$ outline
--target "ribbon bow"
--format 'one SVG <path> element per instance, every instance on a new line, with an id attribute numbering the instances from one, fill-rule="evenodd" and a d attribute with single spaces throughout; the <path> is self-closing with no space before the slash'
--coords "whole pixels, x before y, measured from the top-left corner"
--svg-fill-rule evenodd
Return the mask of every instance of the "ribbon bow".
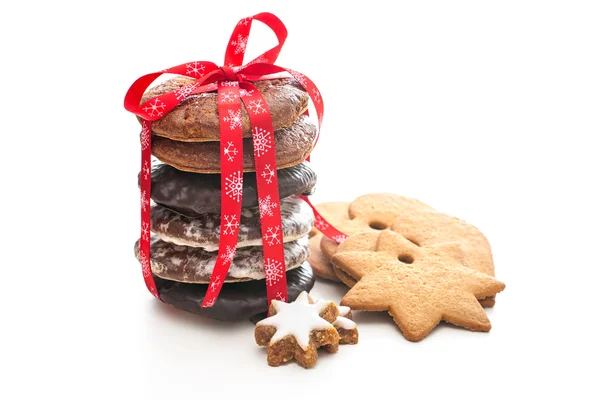
<path id="1" fill-rule="evenodd" d="M 250 81 L 273 79 L 273 74 L 288 73 L 307 91 L 314 105 L 318 119 L 318 129 L 320 133 L 324 107 L 319 90 L 309 78 L 296 71 L 274 65 L 287 36 L 287 30 L 279 18 L 269 13 L 262 13 L 240 20 L 235 27 L 226 49 L 224 66 L 220 67 L 211 62 L 199 61 L 183 64 L 161 71 L 142 76 L 133 83 L 126 94 L 124 104 L 126 109 L 143 119 L 140 139 L 142 151 L 140 181 L 141 210 L 140 261 L 145 282 L 150 292 L 160 300 L 156 285 L 152 276 L 150 262 L 150 217 L 152 121 L 159 119 L 191 95 L 217 90 L 220 128 L 221 200 L 221 222 L 220 238 L 217 260 L 202 307 L 211 307 L 218 296 L 236 251 L 240 218 L 243 181 L 243 157 L 241 113 L 241 102 L 245 105 L 251 123 L 261 227 L 263 237 L 264 261 L 268 301 L 275 299 L 287 301 L 287 290 L 277 175 L 276 171 L 276 158 L 272 122 L 268 106 L 262 95 Z M 253 20 L 262 21 L 277 35 L 278 44 L 246 64 L 242 65 Z M 165 73 L 182 75 L 195 79 L 177 90 L 154 97 L 140 105 L 144 92 L 159 77 Z M 314 208 L 306 196 L 301 196 L 315 211 L 316 226 L 327 236 L 339 242 L 343 241 L 346 236 L 325 221 Z"/>

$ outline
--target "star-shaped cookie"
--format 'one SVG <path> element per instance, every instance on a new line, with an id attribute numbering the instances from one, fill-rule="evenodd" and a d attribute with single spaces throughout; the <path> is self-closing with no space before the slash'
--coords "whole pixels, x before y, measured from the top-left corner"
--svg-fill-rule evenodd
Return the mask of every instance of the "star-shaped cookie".
<path id="1" fill-rule="evenodd" d="M 337 306 L 332 302 L 325 301 L 313 302 L 306 292 L 302 292 L 294 302 L 290 303 L 274 300 L 272 301 L 270 311 L 271 316 L 257 323 L 255 334 L 256 343 L 261 346 L 268 346 L 267 360 L 269 365 L 276 366 L 295 358 L 298 363 L 306 368 L 314 366 L 317 360 L 317 351 L 318 347 L 324 347 L 330 352 L 337 352 L 340 338 L 337 329 L 332 325 L 340 315 Z"/>
<path id="2" fill-rule="evenodd" d="M 335 265 L 359 282 L 345 295 L 340 304 L 350 307 L 354 310 L 377 311 L 388 311 L 392 316 L 406 338 L 412 341 L 422 340 L 441 320 L 475 331 L 490 331 L 491 325 L 478 300 L 494 295 L 503 290 L 505 285 L 491 276 L 466 267 L 462 263 L 465 251 L 461 242 L 419 247 L 396 232 L 386 230 L 379 233 L 360 233 L 352 236 L 340 245 L 332 260 Z"/>

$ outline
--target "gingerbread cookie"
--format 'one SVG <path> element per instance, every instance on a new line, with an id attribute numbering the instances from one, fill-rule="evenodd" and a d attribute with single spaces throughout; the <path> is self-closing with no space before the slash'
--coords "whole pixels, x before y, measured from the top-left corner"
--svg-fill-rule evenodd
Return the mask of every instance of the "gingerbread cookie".
<path id="1" fill-rule="evenodd" d="M 191 284 L 165 280 L 155 276 L 155 280 L 160 297 L 164 302 L 184 311 L 225 321 L 260 320 L 266 317 L 268 306 L 265 280 L 254 280 L 243 282 L 229 283 L 222 286 L 218 297 L 212 307 L 203 308 L 202 304 L 206 293 L 212 289 L 209 284 Z M 285 273 L 289 298 L 296 298 L 302 291 L 310 291 L 314 284 L 315 279 L 310 265 L 305 262 L 301 266 Z"/>
<path id="2" fill-rule="evenodd" d="M 200 248 L 176 245 L 161 240 L 154 236 L 151 240 L 151 258 L 150 263 L 153 274 L 165 279 L 187 283 L 209 283 L 217 258 L 217 252 L 208 252 Z M 262 246 L 254 246 L 236 249 L 232 248 L 223 256 L 231 257 L 232 261 L 224 282 L 237 282 L 265 278 Z M 286 270 L 290 270 L 299 267 L 307 258 L 309 254 L 308 237 L 303 238 L 284 244 L 284 258 Z M 134 252 L 139 261 L 139 239 L 135 245 Z M 277 275 L 270 278 L 277 279 Z"/>
<path id="3" fill-rule="evenodd" d="M 153 133 L 160 136 L 179 141 L 191 142 L 210 141 L 219 141 L 220 136 L 217 91 L 188 96 L 179 105 L 152 124 Z M 284 78 L 252 82 L 262 94 L 267 105 L 272 119 L 274 131 L 290 126 L 308 107 L 308 95 L 299 83 L 290 78 Z M 156 96 L 181 89 L 184 86 L 193 82 L 193 78 L 177 77 L 167 81 L 148 90 L 144 95 L 141 102 L 143 103 Z M 242 127 L 243 137 L 251 137 L 251 126 L 245 106 L 242 102 L 240 119 Z M 244 96 L 245 92 L 243 89 L 240 94 Z"/>
<path id="4" fill-rule="evenodd" d="M 477 300 L 492 296 L 504 289 L 505 285 L 489 275 L 463 266 L 468 248 L 459 242 L 431 245 L 419 246 L 401 235 L 390 230 L 385 230 L 379 233 L 370 232 L 353 235 L 340 245 L 332 260 L 334 264 L 358 281 L 342 299 L 341 304 L 356 310 L 375 311 L 388 311 L 392 316 L 406 338 L 412 341 L 420 341 L 442 320 L 475 331 L 490 331 L 491 325 L 483 309 Z"/>
<path id="5" fill-rule="evenodd" d="M 396 217 L 404 213 L 416 210 L 434 210 L 418 200 L 389 193 L 374 193 L 358 197 L 352 203 L 338 202 L 323 203 L 316 206 L 317 210 L 326 220 L 345 234 L 350 235 L 365 231 L 378 231 L 389 228 L 392 224 Z M 337 244 L 319 233 L 318 235 L 323 238 L 320 245 L 320 251 L 316 252 L 312 250 L 311 264 L 317 275 L 327 279 L 340 280 L 349 286 L 355 283 L 341 272 L 337 270 L 329 263 L 321 261 L 325 259 L 330 261 L 337 248 Z M 317 220 L 314 228 L 319 229 L 325 222 Z"/>
<path id="6" fill-rule="evenodd" d="M 226 232 L 233 232 L 234 227 L 239 226 L 238 241 L 237 247 L 261 246 L 264 239 L 268 242 L 279 242 L 278 236 L 279 228 L 274 232 L 263 237 L 260 221 L 261 208 L 257 207 L 243 209 L 239 221 L 233 216 L 227 216 L 222 224 L 220 214 L 207 214 L 194 218 L 185 217 L 160 205 L 151 208 L 151 230 L 164 241 L 183 246 L 200 247 L 207 251 L 218 251 L 220 232 L 222 228 Z M 282 220 L 282 226 L 281 230 L 284 243 L 300 239 L 310 232 L 314 218 L 312 210 L 307 203 L 296 197 L 284 198 L 279 205 L 275 204 L 280 211 Z"/>
<path id="7" fill-rule="evenodd" d="M 454 217 L 439 213 L 429 206 L 417 200 L 395 195 L 383 194 L 369 194 L 358 198 L 349 205 L 348 218 L 352 218 L 351 223 L 344 219 L 338 219 L 342 231 L 351 234 L 363 231 L 376 232 L 378 227 L 391 228 L 417 244 L 430 245 L 458 241 L 462 242 L 467 250 L 464 265 L 477 271 L 494 275 L 494 266 L 489 243 L 483 234 L 475 227 Z M 330 239 L 323 236 L 320 245 L 320 249 L 325 259 L 330 259 L 337 250 L 338 244 Z M 350 275 L 334 265 L 332 269 L 338 279 L 351 288 L 357 282 Z M 479 300 L 484 307 L 492 307 L 495 303 L 495 296 Z M 371 221 L 368 228 L 366 221 Z M 390 223 L 390 217 L 395 219 Z M 345 226 L 348 232 L 344 231 Z"/>
<path id="8" fill-rule="evenodd" d="M 186 143 L 156 136 L 152 140 L 152 154 L 160 160 L 178 169 L 185 171 L 208 174 L 210 173 L 217 174 L 221 172 L 220 165 L 220 142 Z M 308 116 L 302 115 L 290 127 L 282 128 L 274 133 L 274 143 L 262 143 L 265 149 L 272 148 L 276 149 L 276 166 L 270 166 L 274 169 L 281 169 L 296 165 L 304 161 L 311 152 L 316 138 L 317 128 L 310 120 Z M 244 172 L 255 171 L 254 156 L 254 144 L 252 138 L 245 138 L 243 142 L 243 164 Z"/>
<path id="9" fill-rule="evenodd" d="M 302 292 L 293 303 L 287 303 L 275 300 L 271 302 L 270 317 L 257 323 L 255 334 L 256 343 L 261 346 L 268 346 L 267 360 L 269 365 L 276 366 L 295 358 L 298 364 L 306 368 L 316 365 L 318 355 L 316 350 L 320 347 L 324 347 L 331 352 L 336 352 L 339 341 L 339 333 L 332 324 L 339 315 L 337 307 L 333 302 L 322 301 L 313 303 L 306 292 Z"/>
<path id="10" fill-rule="evenodd" d="M 152 168 L 152 181 L 151 198 L 157 203 L 172 209 L 185 216 L 194 217 L 209 213 L 220 213 L 221 207 L 221 176 L 217 174 L 200 174 L 182 171 L 163 163 L 160 163 Z M 280 198 L 303 194 L 310 195 L 316 183 L 316 174 L 311 168 L 309 162 L 305 162 L 288 168 L 276 170 L 272 168 L 271 173 L 277 175 Z M 249 172 L 243 174 L 242 208 L 258 207 L 257 185 L 255 173 Z"/>

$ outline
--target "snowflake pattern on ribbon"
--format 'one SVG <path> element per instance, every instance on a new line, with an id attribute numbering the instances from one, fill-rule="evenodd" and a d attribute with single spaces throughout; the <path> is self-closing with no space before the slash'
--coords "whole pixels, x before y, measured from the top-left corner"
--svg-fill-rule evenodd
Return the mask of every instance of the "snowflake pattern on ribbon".
<path id="1" fill-rule="evenodd" d="M 141 231 L 142 235 L 142 240 L 147 241 L 149 241 L 150 237 L 150 230 L 149 223 L 145 222 L 142 222 L 142 227 Z"/>
<path id="2" fill-rule="evenodd" d="M 223 152 L 226 157 L 227 157 L 228 161 L 232 162 L 237 154 L 238 154 L 238 151 L 234 146 L 233 142 L 229 141 L 223 151 Z"/>
<path id="3" fill-rule="evenodd" d="M 223 233 L 225 235 L 233 235 L 234 233 L 234 229 L 240 226 L 235 215 L 224 215 L 225 223 L 222 223 Z"/>
<path id="4" fill-rule="evenodd" d="M 243 19 L 239 21 L 237 25 L 248 25 L 249 21 L 250 23 L 251 18 L 243 18 Z"/>
<path id="5" fill-rule="evenodd" d="M 213 306 L 214 306 L 216 299 L 215 297 L 214 299 L 212 299 L 205 304 L 201 306 L 204 308 L 209 308 Z"/>
<path id="6" fill-rule="evenodd" d="M 220 277 L 216 277 L 218 278 L 216 279 L 210 284 L 210 288 L 211 292 L 215 292 L 221 284 Z"/>
<path id="7" fill-rule="evenodd" d="M 221 254 L 221 259 L 226 263 L 231 263 L 235 256 L 236 252 L 236 248 L 233 246 L 226 246 L 226 251 Z"/>
<path id="8" fill-rule="evenodd" d="M 255 127 L 255 133 L 253 136 L 253 140 L 254 154 L 259 157 L 265 154 L 272 147 L 271 138 L 267 131 L 259 127 Z"/>
<path id="9" fill-rule="evenodd" d="M 149 147 L 150 143 L 150 131 L 148 127 L 144 124 L 141 131 L 140 136 L 140 141 L 142 149 L 142 150 L 146 150 Z"/>
<path id="10" fill-rule="evenodd" d="M 347 236 L 342 234 L 338 235 L 336 235 L 331 238 L 337 243 L 340 244 L 344 242 L 347 238 Z"/>
<path id="11" fill-rule="evenodd" d="M 140 202 L 142 211 L 146 211 L 149 206 L 149 201 L 150 200 L 146 199 L 146 194 L 145 190 L 142 190 L 140 193 Z"/>
<path id="12" fill-rule="evenodd" d="M 329 228 L 329 224 L 323 220 L 323 218 L 319 215 L 317 215 L 315 216 L 314 227 L 320 231 L 322 231 L 328 228 Z"/>
<path id="13" fill-rule="evenodd" d="M 229 110 L 228 111 L 228 116 L 224 117 L 223 116 L 223 121 L 229 123 L 230 125 L 230 130 L 234 130 L 237 127 L 241 128 L 242 126 L 241 111 L 233 112 L 235 111 Z"/>
<path id="14" fill-rule="evenodd" d="M 264 179 L 265 178 L 266 183 L 271 184 L 272 182 L 272 180 L 275 176 L 275 171 L 271 168 L 270 164 L 265 164 L 265 171 L 264 169 L 261 175 Z"/>
<path id="15" fill-rule="evenodd" d="M 250 101 L 247 107 L 247 109 L 255 114 L 258 114 L 266 112 L 266 108 L 264 106 L 262 102 L 262 99 L 257 99 L 259 100 L 254 100 Z"/>
<path id="16" fill-rule="evenodd" d="M 193 63 L 186 64 L 186 73 L 195 77 L 202 77 L 204 74 L 205 66 L 197 62 L 191 62 Z"/>
<path id="17" fill-rule="evenodd" d="M 224 103 L 228 102 L 232 103 L 236 101 L 238 98 L 237 94 L 233 91 L 229 90 L 231 91 L 229 91 L 222 93 L 221 98 L 221 102 Z"/>
<path id="18" fill-rule="evenodd" d="M 241 89 L 239 90 L 240 96 L 241 97 L 247 97 L 253 95 L 254 91 L 255 90 L 251 90 Z"/>
<path id="19" fill-rule="evenodd" d="M 177 100 L 182 100 L 191 95 L 194 90 L 200 86 L 198 82 L 193 82 L 183 86 L 180 88 L 175 92 Z"/>
<path id="20" fill-rule="evenodd" d="M 142 169 L 142 171 L 144 179 L 148 179 L 150 176 L 150 172 L 151 172 L 149 164 L 147 161 L 144 161 L 144 166 Z"/>
<path id="21" fill-rule="evenodd" d="M 269 216 L 273 216 L 273 210 L 277 208 L 278 204 L 275 202 L 271 201 L 271 197 L 272 196 L 268 195 L 263 199 L 259 199 L 259 210 L 260 216 L 261 218 L 267 215 Z"/>
<path id="22" fill-rule="evenodd" d="M 238 34 L 237 40 L 231 41 L 231 45 L 235 46 L 235 49 L 234 54 L 239 54 L 244 52 L 248 41 L 248 37 L 246 35 L 245 37 L 240 34 Z"/>
<path id="23" fill-rule="evenodd" d="M 267 228 L 267 232 L 263 237 L 263 242 L 267 242 L 269 246 L 273 246 L 275 244 L 280 244 L 281 242 L 279 238 L 279 232 L 280 228 L 277 226 L 273 227 L 269 227 Z"/>
<path id="24" fill-rule="evenodd" d="M 166 106 L 160 99 L 156 98 L 155 98 L 150 102 L 151 103 L 142 109 L 151 117 L 161 117 L 163 114 L 166 107 Z"/>
<path id="25" fill-rule="evenodd" d="M 314 100 L 318 103 L 321 103 L 321 95 L 317 88 L 316 87 L 312 89 L 313 95 Z"/>
<path id="26" fill-rule="evenodd" d="M 282 264 L 279 262 L 268 257 L 265 266 L 265 273 L 266 281 L 268 285 L 272 285 L 278 282 L 282 275 L 279 270 Z"/>
<path id="27" fill-rule="evenodd" d="M 281 301 L 285 301 L 285 297 L 283 296 L 282 292 L 277 292 L 276 296 L 275 297 L 277 300 Z"/>
<path id="28" fill-rule="evenodd" d="M 243 194 L 243 186 L 242 173 L 239 171 L 233 173 L 228 177 L 226 177 L 226 194 L 231 198 L 237 202 L 240 201 Z"/>
<path id="29" fill-rule="evenodd" d="M 296 71 L 288 71 L 292 76 L 293 78 L 299 82 L 302 86 L 306 86 L 307 84 L 306 77 L 302 74 Z"/>
<path id="30" fill-rule="evenodd" d="M 142 267 L 143 277 L 148 278 L 151 274 L 151 268 L 150 263 L 147 257 L 140 251 L 139 257 L 139 261 Z"/>

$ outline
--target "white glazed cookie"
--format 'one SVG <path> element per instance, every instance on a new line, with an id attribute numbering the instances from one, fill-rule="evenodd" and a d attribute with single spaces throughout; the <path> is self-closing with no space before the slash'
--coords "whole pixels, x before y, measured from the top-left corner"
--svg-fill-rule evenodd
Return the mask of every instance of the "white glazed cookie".
<path id="1" fill-rule="evenodd" d="M 317 349 L 324 346 L 329 352 L 336 352 L 338 348 L 339 335 L 336 329 L 332 324 L 339 315 L 337 307 L 333 302 L 319 301 L 321 302 L 313 303 L 306 292 L 302 292 L 294 303 L 287 303 L 275 300 L 272 301 L 270 311 L 271 316 L 257 324 L 255 331 L 255 339 L 257 344 L 261 346 L 268 346 L 267 360 L 269 365 L 276 366 L 295 358 L 298 364 L 306 368 L 314 366 L 317 360 Z"/>

